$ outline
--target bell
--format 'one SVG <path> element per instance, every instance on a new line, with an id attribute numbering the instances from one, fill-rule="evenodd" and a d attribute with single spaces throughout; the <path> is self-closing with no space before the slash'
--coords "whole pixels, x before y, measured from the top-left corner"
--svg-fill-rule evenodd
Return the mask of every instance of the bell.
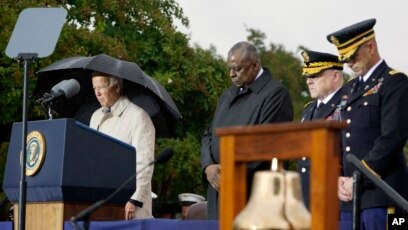
<path id="1" fill-rule="evenodd" d="M 298 173 L 293 171 L 285 171 L 285 190 L 286 196 L 284 208 L 284 213 L 286 218 L 289 222 L 293 229 L 310 229 L 311 221 L 311 216 L 304 203 L 301 192 L 301 188 L 300 177 Z"/>
<path id="2" fill-rule="evenodd" d="M 251 194 L 248 203 L 244 209 L 238 214 L 233 223 L 234 229 L 239 230 L 249 229 L 254 230 L 279 229 L 290 229 L 290 225 L 286 220 L 284 216 L 285 192 L 285 179 L 283 174 L 279 172 L 269 171 L 259 171 L 255 173 Z"/>

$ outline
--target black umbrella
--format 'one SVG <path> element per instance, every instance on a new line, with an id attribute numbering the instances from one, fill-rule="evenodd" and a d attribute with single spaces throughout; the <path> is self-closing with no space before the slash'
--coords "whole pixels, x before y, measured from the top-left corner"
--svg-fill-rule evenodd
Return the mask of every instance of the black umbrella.
<path id="1" fill-rule="evenodd" d="M 38 78 L 37 84 L 34 93 L 35 98 L 40 98 L 46 93 L 50 92 L 51 88 L 63 80 L 70 79 L 76 79 L 80 84 L 81 88 L 79 93 L 70 99 L 54 104 L 53 109 L 62 116 L 67 117 L 73 117 L 79 121 L 88 124 L 92 113 L 100 106 L 94 94 L 90 76 L 93 71 L 98 71 L 124 79 L 124 93 L 137 105 L 144 109 L 151 117 L 156 129 L 156 137 L 169 137 L 174 134 L 175 124 L 181 115 L 171 97 L 164 87 L 154 79 L 143 72 L 139 66 L 135 63 L 117 59 L 105 54 L 100 54 L 89 57 L 84 57 L 80 56 L 63 59 L 52 64 L 44 68 L 37 72 Z"/>

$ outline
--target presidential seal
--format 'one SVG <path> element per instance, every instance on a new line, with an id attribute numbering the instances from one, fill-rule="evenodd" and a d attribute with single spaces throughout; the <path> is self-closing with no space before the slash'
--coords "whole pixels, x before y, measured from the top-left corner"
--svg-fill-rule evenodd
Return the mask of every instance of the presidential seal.
<path id="1" fill-rule="evenodd" d="M 45 157 L 45 139 L 42 133 L 41 133 L 37 131 L 33 131 L 28 134 L 27 138 L 26 155 L 26 175 L 28 176 L 32 176 L 36 174 L 41 168 L 43 164 Z"/>

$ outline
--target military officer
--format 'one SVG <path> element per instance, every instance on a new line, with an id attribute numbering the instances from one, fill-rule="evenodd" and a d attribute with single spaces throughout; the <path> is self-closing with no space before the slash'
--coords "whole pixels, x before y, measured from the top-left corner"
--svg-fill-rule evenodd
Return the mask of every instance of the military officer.
<path id="1" fill-rule="evenodd" d="M 334 120 L 340 120 L 340 109 L 339 105 L 342 94 L 341 92 L 341 88 L 343 84 L 343 63 L 339 62 L 338 57 L 331 54 L 312 51 L 303 51 L 302 54 L 304 61 L 303 72 L 310 95 L 314 100 L 305 105 L 301 118 L 302 122 L 321 119 Z M 302 158 L 303 159 L 298 161 L 298 170 L 301 176 L 302 190 L 303 199 L 306 206 L 309 210 L 310 186 L 310 159 Z"/>
<path id="2" fill-rule="evenodd" d="M 189 193 L 182 193 L 178 195 L 178 198 L 181 205 L 181 218 L 183 219 L 187 219 L 187 218 L 191 205 L 201 202 L 205 201 L 205 198 L 202 196 L 197 194 Z"/>
<path id="3" fill-rule="evenodd" d="M 352 174 L 355 169 L 345 158 L 347 154 L 353 154 L 372 172 L 387 183 L 400 194 L 406 197 L 408 176 L 406 163 L 403 153 L 403 147 L 407 141 L 408 133 L 408 80 L 406 75 L 389 67 L 380 55 L 374 31 L 375 19 L 370 19 L 352 25 L 328 35 L 327 39 L 337 47 L 340 61 L 345 62 L 354 73 L 356 77 L 344 85 L 344 105 L 341 110 L 341 118 L 348 122 L 348 127 L 342 131 L 342 175 L 338 181 L 338 196 L 341 201 L 340 229 L 352 229 L 351 219 L 352 213 Z M 367 179 L 364 179 L 361 201 L 361 229 L 386 229 L 387 213 L 395 211 L 395 203 L 382 191 Z"/>

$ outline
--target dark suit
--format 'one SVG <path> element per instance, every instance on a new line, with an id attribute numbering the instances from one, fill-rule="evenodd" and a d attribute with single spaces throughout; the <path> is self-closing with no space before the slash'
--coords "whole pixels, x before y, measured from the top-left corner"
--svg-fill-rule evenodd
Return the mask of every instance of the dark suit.
<path id="1" fill-rule="evenodd" d="M 219 99 L 213 120 L 211 124 L 202 137 L 201 160 L 204 181 L 208 184 L 207 196 L 208 204 L 208 215 L 209 219 L 218 219 L 218 194 L 207 181 L 204 171 L 206 167 L 212 164 L 219 164 L 219 139 L 215 132 L 216 128 L 241 125 L 253 125 L 289 121 L 293 120 L 293 112 L 292 103 L 287 89 L 277 80 L 272 79 L 271 73 L 266 68 L 260 77 L 249 85 L 248 89 L 245 93 L 239 94 L 239 87 L 232 86 L 224 91 Z M 267 164 L 253 163 L 248 166 L 249 175 L 251 175 L 257 170 L 264 169 Z M 250 186 L 250 181 L 247 182 Z"/>
<path id="2" fill-rule="evenodd" d="M 367 166 L 373 170 L 386 182 L 399 193 L 407 198 L 406 190 L 408 178 L 406 162 L 404 158 L 403 149 L 408 137 L 408 80 L 406 75 L 402 73 L 396 73 L 383 61 L 376 69 L 363 85 L 359 91 L 355 92 L 357 78 L 349 82 L 344 86 L 344 94 L 345 104 L 341 111 L 341 117 L 350 125 L 342 131 L 342 156 L 343 176 L 352 177 L 352 174 L 355 169 L 345 158 L 347 154 L 352 154 L 363 161 Z M 366 179 L 363 187 L 363 191 L 361 199 L 361 208 L 385 207 L 395 205 L 383 192 Z M 352 211 L 352 202 L 341 202 L 341 211 Z"/>
<path id="3" fill-rule="evenodd" d="M 341 97 L 343 94 L 341 87 L 326 104 L 317 110 L 317 100 L 311 102 L 306 105 L 302 113 L 301 120 L 303 122 L 314 120 L 321 120 L 325 119 L 330 120 L 339 120 L 340 110 L 340 105 Z M 301 179 L 302 193 L 304 202 L 307 208 L 310 209 L 310 159 L 303 159 L 298 161 L 298 172 L 300 173 Z"/>

